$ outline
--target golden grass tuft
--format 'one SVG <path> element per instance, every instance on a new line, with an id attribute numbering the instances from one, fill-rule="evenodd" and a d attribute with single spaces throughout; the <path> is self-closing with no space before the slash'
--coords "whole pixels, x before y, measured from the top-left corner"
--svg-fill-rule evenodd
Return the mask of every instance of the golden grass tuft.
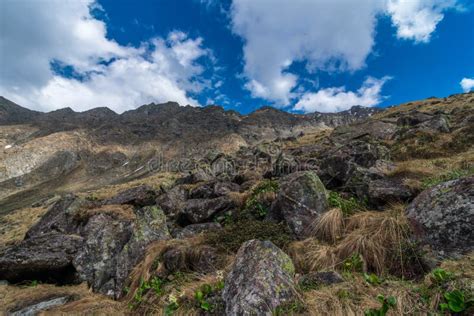
<path id="1" fill-rule="evenodd" d="M 344 229 L 344 215 L 341 209 L 337 208 L 333 208 L 323 214 L 317 219 L 315 224 L 311 235 L 315 236 L 318 239 L 328 242 L 334 243 L 343 235 Z"/>
<path id="2" fill-rule="evenodd" d="M 337 266 L 338 260 L 335 254 L 335 248 L 332 246 L 323 244 L 315 238 L 308 238 L 304 240 L 292 242 L 285 248 L 286 252 L 291 258 L 295 266 L 296 271 L 299 273 L 306 273 L 321 270 L 332 270 Z"/>
<path id="3" fill-rule="evenodd" d="M 404 213 L 405 206 L 402 204 L 392 204 L 389 210 L 382 212 L 362 212 L 354 215 L 349 218 L 347 226 L 347 235 L 337 246 L 337 253 L 339 258 L 343 260 L 356 253 L 361 255 L 363 259 L 367 264 L 368 268 L 374 270 L 378 273 L 385 273 L 393 265 L 397 265 L 392 261 L 395 257 L 401 259 L 400 268 L 403 269 L 404 263 L 403 264 L 404 248 L 408 244 L 409 234 L 409 225 Z"/>

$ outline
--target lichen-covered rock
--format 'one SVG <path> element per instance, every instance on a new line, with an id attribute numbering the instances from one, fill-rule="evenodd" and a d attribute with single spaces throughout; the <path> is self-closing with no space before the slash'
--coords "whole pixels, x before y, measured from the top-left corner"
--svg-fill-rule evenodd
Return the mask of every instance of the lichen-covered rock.
<path id="1" fill-rule="evenodd" d="M 184 228 L 177 231 L 173 233 L 175 238 L 182 239 L 191 237 L 204 232 L 217 230 L 222 229 L 222 227 L 219 223 L 211 222 L 209 223 L 205 223 L 193 224 L 189 225 Z"/>
<path id="2" fill-rule="evenodd" d="M 175 219 L 180 211 L 180 210 L 184 208 L 185 202 L 188 197 L 188 192 L 182 185 L 178 185 L 161 194 L 157 197 L 156 202 L 163 210 L 168 217 L 168 218 Z"/>
<path id="3" fill-rule="evenodd" d="M 226 306 L 226 315 L 271 315 L 278 306 L 288 303 L 295 299 L 294 283 L 293 279 L 294 273 L 294 267 L 290 258 L 281 250 L 269 241 L 250 240 L 244 243 L 239 250 L 230 272 L 225 279 L 225 285 L 222 296 Z"/>
<path id="4" fill-rule="evenodd" d="M 416 197 L 406 210 L 406 214 L 412 226 L 414 234 L 422 243 L 430 245 L 432 249 L 436 251 L 441 255 L 456 255 L 460 253 L 466 253 L 474 249 L 474 176 L 469 177 L 442 183 L 424 191 Z"/>
<path id="5" fill-rule="evenodd" d="M 39 280 L 45 282 L 64 283 L 72 283 L 80 281 L 72 264 L 73 259 L 80 250 L 83 243 L 83 238 L 75 235 L 66 235 L 55 233 L 50 233 L 23 240 L 18 244 L 4 249 L 0 255 L 0 279 L 4 279 L 12 282 L 18 282 L 24 280 Z"/>
<path id="6" fill-rule="evenodd" d="M 286 222 L 293 233 L 299 238 L 303 238 L 309 235 L 312 226 L 317 218 L 328 209 L 327 193 L 323 184 L 315 173 L 311 171 L 298 172 L 288 175 L 281 181 L 280 188 L 276 199 L 273 203 L 268 217 L 275 219 L 282 219 Z"/>
<path id="7" fill-rule="evenodd" d="M 162 210 L 156 206 L 148 206 L 135 211 L 136 219 L 132 221 L 125 219 L 113 218 L 105 214 L 97 214 L 90 218 L 84 227 L 82 233 L 86 241 L 84 246 L 74 259 L 73 263 L 83 280 L 87 280 L 94 290 L 116 298 L 121 296 L 124 283 L 132 268 L 142 259 L 147 245 L 151 242 L 170 238 L 166 223 L 166 218 Z"/>
<path id="8" fill-rule="evenodd" d="M 368 182 L 368 186 L 367 191 L 365 196 L 370 204 L 376 207 L 384 205 L 388 203 L 395 202 L 405 202 L 409 200 L 413 195 L 413 194 L 409 188 L 399 181 L 394 180 L 384 178 L 386 179 L 379 179 Z"/>
<path id="9" fill-rule="evenodd" d="M 129 204 L 140 207 L 151 205 L 155 204 L 156 192 L 150 187 L 145 185 L 141 185 L 133 188 L 128 189 L 124 191 L 120 192 L 115 196 L 105 201 L 105 204 Z"/>
<path id="10" fill-rule="evenodd" d="M 55 232 L 67 234 L 76 233 L 77 225 L 75 221 L 75 216 L 79 209 L 87 205 L 91 204 L 91 202 L 85 201 L 72 194 L 67 194 L 50 207 L 47 212 L 35 225 L 30 228 L 26 234 L 26 239 L 44 234 Z"/>
<path id="11" fill-rule="evenodd" d="M 74 264 L 81 278 L 87 281 L 94 291 L 100 292 L 110 296 L 114 296 L 117 289 L 115 278 L 117 267 L 117 259 L 126 244 L 132 235 L 132 229 L 129 221 L 125 220 L 115 220 L 109 216 L 102 214 L 91 217 L 83 229 L 82 234 L 86 240 L 84 245 L 79 253 L 74 259 Z"/>
<path id="12" fill-rule="evenodd" d="M 217 213 L 225 211 L 231 208 L 235 205 L 232 199 L 226 196 L 216 198 L 212 199 L 190 199 L 186 201 L 184 209 L 180 212 L 179 217 L 179 221 L 182 223 L 200 223 L 208 221 Z"/>

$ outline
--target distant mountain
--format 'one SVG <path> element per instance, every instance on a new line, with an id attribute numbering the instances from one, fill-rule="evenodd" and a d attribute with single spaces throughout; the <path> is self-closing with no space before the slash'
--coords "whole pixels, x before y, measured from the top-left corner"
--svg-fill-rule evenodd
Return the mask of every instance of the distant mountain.
<path id="1" fill-rule="evenodd" d="M 7 99 L 0 95 L 0 125 L 5 125 L 18 124 L 29 123 L 35 120 L 37 116 L 41 115 L 41 112 L 33 111 L 22 107 Z"/>

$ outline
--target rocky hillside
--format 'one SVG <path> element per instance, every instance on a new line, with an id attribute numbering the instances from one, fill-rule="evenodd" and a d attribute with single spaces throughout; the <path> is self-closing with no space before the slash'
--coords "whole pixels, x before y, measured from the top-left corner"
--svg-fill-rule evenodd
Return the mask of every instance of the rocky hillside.
<path id="1" fill-rule="evenodd" d="M 417 101 L 382 110 L 355 107 L 343 113 L 296 115 L 265 107 L 246 116 L 214 106 L 203 108 L 181 107 L 174 103 L 146 105 L 119 115 L 102 108 L 80 113 L 67 109 L 46 113 L 33 112 L 1 99 L 0 153 L 0 307 L 4 313 L 33 313 L 46 310 L 54 313 L 93 314 L 238 315 L 386 315 L 473 314 L 474 266 L 474 93 Z"/>
<path id="2" fill-rule="evenodd" d="M 72 191 L 97 188 L 110 183 L 124 182 L 151 174 L 148 166 L 150 162 L 159 159 L 173 160 L 175 164 L 184 160 L 198 160 L 212 152 L 232 153 L 243 147 L 255 145 L 263 141 L 280 141 L 285 138 L 300 136 L 306 132 L 356 122 L 368 117 L 379 110 L 357 107 L 345 112 L 330 114 L 295 115 L 267 107 L 245 116 L 232 111 L 224 111 L 221 107 L 211 106 L 203 108 L 181 107 L 177 103 L 149 104 L 119 115 L 104 107 L 78 113 L 68 108 L 47 113 L 33 112 L 2 98 L 0 103 L 0 208 L 5 212 L 14 208 L 31 204 L 56 192 Z"/>

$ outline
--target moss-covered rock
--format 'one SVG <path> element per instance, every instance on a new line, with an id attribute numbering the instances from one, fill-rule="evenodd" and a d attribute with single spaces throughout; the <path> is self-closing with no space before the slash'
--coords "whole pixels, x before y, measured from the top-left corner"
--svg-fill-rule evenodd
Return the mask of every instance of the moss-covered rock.
<path id="1" fill-rule="evenodd" d="M 406 213 L 409 220 L 412 225 L 414 233 L 421 242 L 429 245 L 440 254 L 454 255 L 460 253 L 465 253 L 474 250 L 474 176 L 469 177 L 442 183 L 422 192 L 414 200 L 408 207 Z"/>
<path id="2" fill-rule="evenodd" d="M 291 231 L 299 238 L 303 238 L 309 235 L 312 226 L 317 218 L 328 209 L 327 192 L 323 184 L 315 173 L 310 170 L 305 172 L 299 172 L 291 174 L 283 179 L 276 199 L 272 206 L 270 213 L 270 218 L 278 220 L 284 220 L 288 225 Z"/>
<path id="3" fill-rule="evenodd" d="M 294 280 L 294 266 L 290 258 L 281 250 L 272 243 L 268 241 L 250 240 L 243 244 L 239 250 L 235 261 L 229 274 L 226 279 L 224 290 L 222 296 L 226 304 L 226 315 L 271 315 L 276 308 L 295 299 Z"/>

